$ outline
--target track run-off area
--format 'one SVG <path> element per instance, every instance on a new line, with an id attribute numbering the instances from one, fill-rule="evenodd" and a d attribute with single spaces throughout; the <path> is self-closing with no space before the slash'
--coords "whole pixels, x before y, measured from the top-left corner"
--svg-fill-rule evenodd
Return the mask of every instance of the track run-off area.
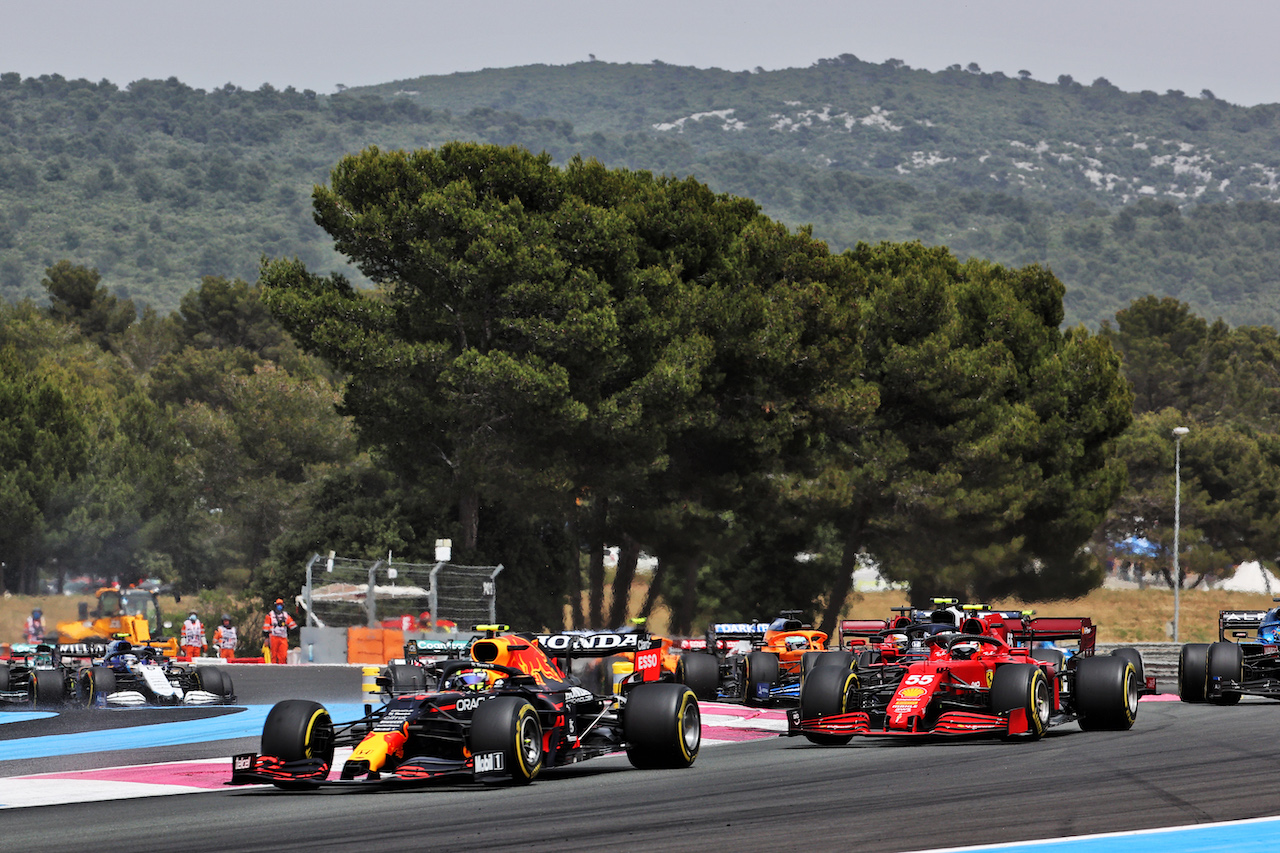
<path id="1" fill-rule="evenodd" d="M 239 706 L 218 708 L 37 711 L 0 708 L 0 838 L 6 851 L 78 850 L 91 838 L 137 838 L 140 849 L 195 851 L 367 849 L 410 845 L 453 850 L 680 850 L 733 849 L 901 851 L 980 849 L 1057 851 L 1271 851 L 1280 835 L 1280 787 L 1273 785 L 1280 703 L 1249 699 L 1234 707 L 1187 705 L 1161 696 L 1143 700 L 1132 732 L 1082 732 L 1074 723 L 1054 728 L 1040 741 L 857 738 L 846 747 L 820 747 L 786 736 L 783 712 L 704 702 L 703 749 L 692 769 L 638 772 L 619 754 L 544 773 L 529 787 L 462 785 L 403 791 L 281 791 L 268 787 L 226 787 L 232 753 L 257 750 L 262 721 L 276 699 L 309 698 L 324 702 L 337 722 L 360 715 L 360 668 L 233 666 Z"/>

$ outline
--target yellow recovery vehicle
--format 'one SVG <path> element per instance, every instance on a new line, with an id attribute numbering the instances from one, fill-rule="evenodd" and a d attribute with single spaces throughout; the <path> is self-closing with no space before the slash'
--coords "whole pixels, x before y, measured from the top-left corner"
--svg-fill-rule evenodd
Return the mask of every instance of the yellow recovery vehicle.
<path id="1" fill-rule="evenodd" d="M 86 603 L 81 604 L 80 621 L 57 623 L 58 642 L 63 653 L 101 653 L 92 647 L 102 645 L 115 638 L 126 639 L 135 646 L 149 645 L 162 651 L 167 656 L 176 657 L 179 650 L 176 637 L 161 638 L 161 617 L 156 597 L 150 590 L 131 587 L 123 589 L 108 587 L 97 590 L 97 609 L 90 612 Z"/>

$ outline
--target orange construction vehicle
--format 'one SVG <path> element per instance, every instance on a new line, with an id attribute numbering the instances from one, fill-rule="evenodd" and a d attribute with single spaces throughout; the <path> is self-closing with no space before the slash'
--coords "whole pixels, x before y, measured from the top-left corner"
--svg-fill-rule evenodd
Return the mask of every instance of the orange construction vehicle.
<path id="1" fill-rule="evenodd" d="M 162 650 L 166 656 L 178 656 L 177 638 L 161 638 L 161 615 L 156 597 L 150 590 L 132 587 L 121 589 L 114 587 L 105 587 L 97 591 L 97 607 L 91 612 L 87 603 L 81 603 L 80 620 L 58 623 L 56 627 L 59 645 L 65 653 L 80 651 L 87 654 L 101 654 L 93 647 L 104 646 L 110 639 L 126 639 L 135 646 L 150 646 Z"/>

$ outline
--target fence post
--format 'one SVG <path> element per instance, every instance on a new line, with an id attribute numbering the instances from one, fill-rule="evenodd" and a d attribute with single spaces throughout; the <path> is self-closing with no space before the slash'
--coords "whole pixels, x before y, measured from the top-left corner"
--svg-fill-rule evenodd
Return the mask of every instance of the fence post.
<path id="1" fill-rule="evenodd" d="M 367 592 L 366 597 L 367 615 L 368 623 L 367 627 L 372 628 L 378 627 L 377 614 L 376 592 L 375 591 L 377 572 L 378 568 L 382 565 L 382 561 L 378 560 L 371 565 L 368 571 Z"/>
<path id="2" fill-rule="evenodd" d="M 437 562 L 431 571 L 429 578 L 430 584 L 428 592 L 430 616 L 429 630 L 433 632 L 436 630 L 436 621 L 438 617 L 438 598 L 437 575 L 445 566 L 446 562 Z"/>
<path id="3" fill-rule="evenodd" d="M 318 620 L 315 618 L 312 603 L 312 591 L 313 585 L 312 568 L 316 561 L 321 558 L 317 552 L 308 562 L 306 568 L 306 584 L 303 591 L 304 600 L 307 613 L 305 622 L 309 628 L 319 624 Z"/>
<path id="4" fill-rule="evenodd" d="M 489 618 L 490 624 L 496 624 L 496 577 L 504 568 L 503 564 L 498 564 L 490 575 L 487 585 L 489 588 L 487 591 L 489 595 Z"/>

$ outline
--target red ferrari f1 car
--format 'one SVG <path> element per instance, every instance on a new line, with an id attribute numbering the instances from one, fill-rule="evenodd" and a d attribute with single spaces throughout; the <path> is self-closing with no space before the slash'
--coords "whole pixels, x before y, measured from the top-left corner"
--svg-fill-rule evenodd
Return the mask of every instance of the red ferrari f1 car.
<path id="1" fill-rule="evenodd" d="M 1121 649 L 1108 656 L 1094 655 L 1096 629 L 1088 618 L 1034 618 L 1021 614 L 968 610 L 960 623 L 939 628 L 941 621 L 900 621 L 861 654 L 857 666 L 815 666 L 807 672 L 801 690 L 800 707 L 789 712 L 789 733 L 823 745 L 845 744 L 858 735 L 1022 735 L 1038 740 L 1050 726 L 1077 720 L 1082 728 L 1127 730 L 1135 723 L 1139 694 L 1146 691 L 1136 650 Z M 1070 659 L 1055 648 L 1034 648 L 1039 643 L 1077 641 L 1078 649 Z"/>
<path id="2" fill-rule="evenodd" d="M 701 721 L 697 699 L 688 687 L 661 679 L 659 655 L 645 634 L 551 634 L 502 633 L 506 626 L 478 626 L 488 634 L 473 641 L 466 651 L 448 660 L 421 658 L 411 653 L 386 676 L 390 701 L 356 721 L 335 726 L 324 706 L 307 700 L 287 700 L 274 706 L 264 724 L 260 752 L 233 756 L 232 785 L 266 782 L 287 790 L 325 785 L 414 786 L 443 780 L 531 782 L 544 768 L 565 765 L 622 750 L 637 768 L 679 768 L 691 766 L 700 747 Z M 630 651 L 650 658 L 623 682 L 618 695 L 599 695 L 582 687 L 556 661 L 585 657 L 598 658 Z M 354 746 L 335 780 L 330 778 L 336 747 Z"/>

